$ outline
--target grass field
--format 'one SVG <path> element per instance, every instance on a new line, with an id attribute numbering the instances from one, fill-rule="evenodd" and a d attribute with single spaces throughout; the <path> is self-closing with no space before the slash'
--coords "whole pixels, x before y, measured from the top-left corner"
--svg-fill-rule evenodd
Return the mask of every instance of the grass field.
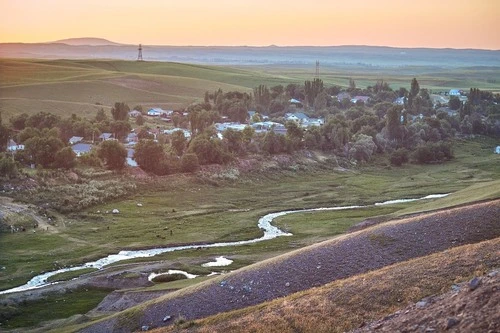
<path id="1" fill-rule="evenodd" d="M 114 60 L 38 60 L 0 59 L 0 110 L 6 119 L 15 114 L 23 112 L 30 114 L 42 111 L 65 115 L 74 113 L 86 117 L 93 117 L 98 109 L 102 107 L 108 109 L 118 101 L 126 102 L 131 107 L 138 105 L 176 109 L 185 107 L 193 102 L 202 101 L 205 91 L 214 91 L 220 88 L 226 91 L 248 91 L 262 83 L 270 86 L 293 83 L 301 84 L 305 81 L 313 78 L 313 69 L 306 66 L 240 66 L 209 66 L 162 62 L 137 62 Z M 436 72 L 432 67 L 378 68 L 367 69 L 351 68 L 323 67 L 321 71 L 321 78 L 327 86 L 335 84 L 346 87 L 349 83 L 349 78 L 353 78 L 359 88 L 373 85 L 380 79 L 384 79 L 394 89 L 401 87 L 409 88 L 412 77 L 417 77 L 421 87 L 441 91 L 457 88 L 467 90 L 472 87 L 500 92 L 500 69 L 496 67 L 466 68 L 453 69 L 448 72 Z"/>
<path id="2" fill-rule="evenodd" d="M 247 176 L 239 181 L 222 183 L 218 186 L 195 179 L 185 179 L 181 182 L 173 177 L 163 179 L 164 185 L 155 190 L 143 191 L 131 198 L 95 207 L 70 217 L 62 215 L 57 221 L 57 232 L 3 234 L 0 250 L 3 254 L 1 265 L 7 268 L 0 272 L 0 289 L 5 289 L 25 283 L 31 276 L 61 267 L 90 261 L 126 248 L 160 247 L 189 243 L 224 242 L 256 238 L 262 234 L 257 227 L 258 218 L 270 212 L 293 209 L 368 204 L 398 198 L 417 198 L 428 194 L 458 192 L 448 197 L 428 203 L 420 202 L 373 208 L 353 212 L 349 211 L 296 214 L 282 217 L 276 222 L 296 235 L 292 237 L 283 237 L 262 243 L 230 248 L 185 251 L 160 255 L 158 259 L 174 260 L 179 257 L 193 258 L 196 266 L 212 256 L 230 254 L 253 262 L 342 233 L 352 225 L 372 216 L 395 216 L 412 212 L 440 208 L 477 200 L 500 197 L 498 157 L 491 152 L 495 140 L 479 139 L 469 142 L 462 142 L 455 148 L 457 159 L 444 164 L 423 166 L 413 165 L 397 168 L 371 166 L 347 172 L 330 171 L 269 173 Z M 121 210 L 118 215 L 104 213 L 116 209 Z"/>

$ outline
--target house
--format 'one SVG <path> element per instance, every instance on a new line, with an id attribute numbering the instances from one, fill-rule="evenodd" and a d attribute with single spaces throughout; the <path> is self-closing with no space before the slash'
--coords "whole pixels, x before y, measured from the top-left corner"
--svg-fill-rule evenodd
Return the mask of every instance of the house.
<path id="1" fill-rule="evenodd" d="M 184 135 L 185 138 L 188 139 L 191 137 L 191 132 L 189 130 L 180 128 L 175 128 L 168 130 L 164 130 L 163 133 L 167 135 L 170 135 L 177 131 L 181 131 Z"/>
<path id="2" fill-rule="evenodd" d="M 234 123 L 230 122 L 227 122 L 223 123 L 215 123 L 215 127 L 216 129 L 219 133 L 224 131 L 228 129 L 231 129 L 237 131 L 243 131 L 247 125 L 246 124 Z"/>
<path id="3" fill-rule="evenodd" d="M 308 122 L 306 124 L 302 124 L 308 127 L 311 126 L 315 126 L 319 127 L 325 124 L 325 120 L 321 118 L 309 118 Z"/>
<path id="4" fill-rule="evenodd" d="M 153 108 L 147 111 L 148 116 L 150 116 L 157 117 L 155 116 L 167 117 L 171 116 L 173 114 L 173 110 L 164 110 L 160 108 Z"/>
<path id="5" fill-rule="evenodd" d="M 25 148 L 23 144 L 17 144 L 14 140 L 10 139 L 8 142 L 7 147 L 7 151 L 13 152 L 18 151 L 26 149 Z"/>
<path id="6" fill-rule="evenodd" d="M 364 102 L 362 103 L 366 104 L 370 98 L 369 96 L 357 96 L 353 97 L 350 101 L 355 104 L 359 101 Z"/>
<path id="7" fill-rule="evenodd" d="M 349 100 L 351 100 L 351 97 L 349 93 L 346 92 L 342 92 L 337 95 L 337 99 L 340 103 L 341 102 L 346 99 Z"/>
<path id="8" fill-rule="evenodd" d="M 161 115 L 162 113 L 159 111 L 162 109 L 150 109 L 149 111 L 148 109 L 147 115 L 149 116 L 156 117 Z"/>
<path id="9" fill-rule="evenodd" d="M 256 133 L 264 133 L 272 130 L 273 131 L 278 134 L 286 134 L 286 127 L 282 124 L 270 121 L 267 121 L 263 122 L 258 122 L 251 125 L 254 129 Z"/>
<path id="10" fill-rule="evenodd" d="M 72 145 L 82 141 L 83 139 L 83 137 L 74 136 L 69 139 L 69 144 L 71 144 Z"/>
<path id="11" fill-rule="evenodd" d="M 113 139 L 113 134 L 111 133 L 102 133 L 99 137 L 100 140 L 103 141 L 109 140 Z"/>
<path id="12" fill-rule="evenodd" d="M 458 89 L 451 89 L 449 92 L 449 96 L 461 96 L 461 91 Z"/>
<path id="13" fill-rule="evenodd" d="M 135 118 L 142 114 L 141 112 L 137 110 L 134 110 L 129 112 L 129 116 Z"/>
<path id="14" fill-rule="evenodd" d="M 404 105 L 405 103 L 405 97 L 400 97 L 396 98 L 393 102 L 393 104 L 398 105 Z"/>
<path id="15" fill-rule="evenodd" d="M 302 105 L 302 102 L 299 100 L 293 98 L 289 100 L 289 103 L 292 104 L 298 105 Z"/>
<path id="16" fill-rule="evenodd" d="M 308 122 L 309 121 L 309 117 L 303 113 L 301 112 L 297 112 L 293 113 L 286 113 L 284 117 L 286 121 L 294 121 L 300 124 L 303 124 Z"/>
<path id="17" fill-rule="evenodd" d="M 127 151 L 127 156 L 126 161 L 128 166 L 134 167 L 138 167 L 138 163 L 134 160 L 134 156 L 135 150 L 130 148 L 128 148 Z"/>
<path id="18" fill-rule="evenodd" d="M 500 154 L 500 146 L 497 146 L 495 149 L 495 153 L 498 154 Z"/>
<path id="19" fill-rule="evenodd" d="M 82 156 L 82 155 L 90 153 L 90 152 L 92 148 L 92 144 L 78 143 L 71 146 L 72 149 L 78 157 Z"/>
<path id="20" fill-rule="evenodd" d="M 136 143 L 138 142 L 138 138 L 137 134 L 132 132 L 133 133 L 129 133 L 125 140 L 128 143 Z"/>

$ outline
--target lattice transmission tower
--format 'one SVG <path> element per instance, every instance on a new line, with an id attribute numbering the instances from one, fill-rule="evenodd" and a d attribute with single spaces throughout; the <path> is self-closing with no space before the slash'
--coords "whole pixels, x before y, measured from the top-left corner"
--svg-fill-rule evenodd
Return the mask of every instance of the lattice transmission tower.
<path id="1" fill-rule="evenodd" d="M 142 50 L 142 44 L 139 44 L 138 53 L 137 61 L 143 61 Z"/>

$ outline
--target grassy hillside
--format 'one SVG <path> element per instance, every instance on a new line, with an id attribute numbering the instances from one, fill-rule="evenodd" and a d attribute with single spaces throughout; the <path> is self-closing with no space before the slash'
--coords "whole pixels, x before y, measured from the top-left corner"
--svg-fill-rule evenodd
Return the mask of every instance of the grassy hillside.
<path id="1" fill-rule="evenodd" d="M 194 101 L 199 101 L 203 98 L 205 91 L 214 91 L 220 88 L 226 91 L 234 90 L 249 91 L 260 84 L 273 85 L 294 83 L 301 84 L 306 80 L 312 79 L 315 70 L 307 65 L 283 66 L 212 66 L 185 64 L 166 62 L 143 62 L 116 60 L 50 60 L 0 59 L 0 110 L 6 119 L 19 112 L 34 113 L 42 111 L 65 115 L 73 113 L 91 118 L 100 107 L 108 108 L 118 101 L 127 102 L 131 107 L 140 104 L 146 107 L 158 106 L 172 109 L 185 107 Z M 375 84 L 377 80 L 383 79 L 396 89 L 402 86 L 408 88 L 413 77 L 417 77 L 421 87 L 436 90 L 447 90 L 451 88 L 459 88 L 467 90 L 471 87 L 496 91 L 500 91 L 500 69 L 496 67 L 466 68 L 456 68 L 446 72 L 437 72 L 431 67 L 384 68 L 334 67 L 325 66 L 321 71 L 321 79 L 328 85 L 348 86 L 349 78 L 353 78 L 359 88 Z"/>
<path id="2" fill-rule="evenodd" d="M 451 285 L 482 275 L 500 264 L 499 257 L 500 238 L 473 245 L 468 245 L 390 266 L 376 271 L 341 280 L 280 299 L 241 310 L 221 314 L 197 321 L 179 321 L 175 326 L 154 330 L 154 332 L 266 332 L 344 332 L 361 327 L 367 322 L 384 317 L 408 305 L 431 295 L 445 292 L 451 289 Z"/>

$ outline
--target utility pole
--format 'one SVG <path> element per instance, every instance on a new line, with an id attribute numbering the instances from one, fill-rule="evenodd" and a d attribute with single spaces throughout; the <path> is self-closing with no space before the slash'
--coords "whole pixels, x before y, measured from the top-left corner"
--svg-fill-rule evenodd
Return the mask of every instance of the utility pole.
<path id="1" fill-rule="evenodd" d="M 320 64 L 319 61 L 316 61 L 316 67 L 315 74 L 315 78 L 319 79 L 319 68 Z"/>

